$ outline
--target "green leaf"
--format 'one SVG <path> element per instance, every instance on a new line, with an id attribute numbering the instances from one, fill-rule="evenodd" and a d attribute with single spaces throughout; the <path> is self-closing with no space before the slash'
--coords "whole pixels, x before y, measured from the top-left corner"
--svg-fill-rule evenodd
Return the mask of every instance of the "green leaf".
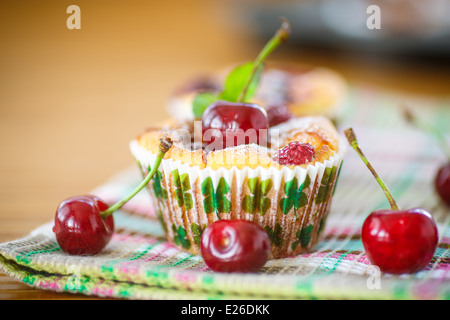
<path id="1" fill-rule="evenodd" d="M 176 188 L 178 189 L 175 189 L 175 194 L 178 206 L 178 207 L 182 207 L 183 205 L 183 194 L 181 189 L 180 188 Z"/>
<path id="2" fill-rule="evenodd" d="M 309 175 L 307 174 L 303 183 L 303 189 L 307 189 L 310 185 L 311 183 L 311 179 Z"/>
<path id="3" fill-rule="evenodd" d="M 218 100 L 219 100 L 219 95 L 218 93 L 208 92 L 202 92 L 198 94 L 197 94 L 193 102 L 193 111 L 195 118 L 201 118 L 204 112 L 209 105 Z"/>
<path id="4" fill-rule="evenodd" d="M 229 213 L 231 210 L 231 201 L 227 199 L 224 195 L 219 194 L 217 195 L 216 196 L 216 204 L 217 212 L 220 213 Z"/>
<path id="5" fill-rule="evenodd" d="M 254 201 L 254 197 L 253 197 L 249 195 L 245 195 L 242 202 L 242 207 L 245 212 L 249 213 L 254 214 L 256 207 L 255 209 Z"/>
<path id="6" fill-rule="evenodd" d="M 294 213 L 297 217 L 297 211 L 301 208 L 307 205 L 308 201 L 308 197 L 304 191 L 310 185 L 311 181 L 309 176 L 307 175 L 304 182 L 298 187 L 298 181 L 295 177 L 291 180 L 285 183 L 284 190 L 287 198 L 282 198 L 279 203 L 280 208 L 283 214 L 288 214 L 290 210 L 294 207 Z"/>
<path id="7" fill-rule="evenodd" d="M 183 199 L 185 210 L 191 210 L 193 208 L 193 204 L 192 195 L 189 193 L 183 193 Z"/>
<path id="8" fill-rule="evenodd" d="M 230 191 L 231 189 L 224 178 L 222 176 L 219 180 L 218 185 L 216 190 L 215 199 L 216 208 L 217 212 L 222 213 L 229 213 L 231 210 L 231 203 L 226 196 Z"/>
<path id="9" fill-rule="evenodd" d="M 205 223 L 203 226 L 203 228 L 198 225 L 199 224 L 193 223 L 191 225 L 191 231 L 193 232 L 194 236 L 194 240 L 197 245 L 200 246 L 201 237 L 204 230 L 207 227 Z"/>
<path id="10" fill-rule="evenodd" d="M 256 194 L 258 185 L 259 183 L 259 178 L 257 177 L 253 178 L 249 178 L 247 182 L 247 184 L 251 193 L 254 194 Z"/>
<path id="11" fill-rule="evenodd" d="M 209 177 L 202 182 L 201 187 L 202 193 L 205 198 L 203 199 L 203 203 L 206 215 L 214 212 L 215 205 L 214 204 L 214 191 L 213 186 L 212 179 L 213 178 Z"/>
<path id="12" fill-rule="evenodd" d="M 271 203 L 271 200 L 268 198 L 261 198 L 259 204 L 259 211 L 260 215 L 264 215 L 270 207 Z"/>
<path id="13" fill-rule="evenodd" d="M 309 243 L 310 242 L 313 229 L 313 225 L 311 224 L 305 228 L 301 229 L 298 236 L 302 247 L 306 247 Z"/>
<path id="14" fill-rule="evenodd" d="M 219 179 L 218 185 L 215 193 L 211 177 L 207 177 L 201 184 L 202 193 L 205 197 L 203 200 L 204 209 L 207 214 L 211 213 L 215 211 L 219 213 L 229 213 L 231 210 L 231 201 L 225 196 L 230 192 L 231 188 L 223 177 Z"/>
<path id="15" fill-rule="evenodd" d="M 176 245 L 181 245 L 184 249 L 189 250 L 191 246 L 191 244 L 187 237 L 187 233 L 185 229 L 181 226 L 178 227 L 178 230 L 174 224 L 172 226 L 172 230 L 174 233 L 174 241 Z"/>
<path id="16" fill-rule="evenodd" d="M 237 102 L 239 100 L 240 96 L 246 85 L 249 81 L 251 76 L 252 78 L 251 81 L 248 85 L 247 90 L 244 97 L 242 97 L 242 101 L 245 102 L 252 98 L 255 93 L 259 83 L 261 73 L 263 68 L 263 64 L 259 65 L 255 73 L 252 77 L 252 73 L 254 66 L 254 62 L 248 62 L 238 66 L 234 69 L 231 72 L 228 76 L 225 81 L 224 89 L 218 98 L 225 100 L 233 102 Z"/>
<path id="17" fill-rule="evenodd" d="M 297 178 L 294 177 L 293 179 L 285 183 L 284 190 L 285 188 L 285 194 L 289 197 L 290 197 L 294 196 L 297 191 L 298 186 L 298 182 Z"/>
<path id="18" fill-rule="evenodd" d="M 199 225 L 195 223 L 192 223 L 191 226 L 191 230 L 193 233 L 193 234 L 197 235 L 201 235 L 201 231 L 202 231 Z"/>
<path id="19" fill-rule="evenodd" d="M 191 188 L 188 174 L 182 174 L 180 177 L 178 169 L 172 170 L 172 175 L 174 183 L 175 189 L 175 194 L 178 206 L 181 207 L 184 205 L 184 210 L 190 210 L 193 206 L 192 195 L 188 192 Z"/>
<path id="20" fill-rule="evenodd" d="M 271 179 L 267 179 L 267 180 L 262 181 L 260 185 L 261 194 L 262 196 L 266 196 L 271 189 L 273 185 L 273 183 Z"/>
<path id="21" fill-rule="evenodd" d="M 273 50 L 286 41 L 290 33 L 290 24 L 286 19 L 282 19 L 282 24 L 273 37 L 267 42 L 254 61 L 242 64 L 233 69 L 226 79 L 224 85 L 224 89 L 218 96 L 214 93 L 199 93 L 194 100 L 193 108 L 193 112 L 196 118 L 200 118 L 208 105 L 218 100 L 226 100 L 232 102 L 246 102 L 253 97 L 256 92 L 260 79 L 261 74 L 264 67 L 264 62 Z"/>
<path id="22" fill-rule="evenodd" d="M 207 177 L 202 183 L 201 186 L 202 194 L 205 196 L 210 196 L 214 193 L 213 182 L 212 184 L 212 179 L 211 177 Z"/>
<path id="23" fill-rule="evenodd" d="M 294 200 L 291 198 L 282 198 L 279 203 L 280 204 L 280 208 L 283 214 L 288 214 L 290 210 L 291 210 L 294 205 Z"/>
<path id="24" fill-rule="evenodd" d="M 307 205 L 308 201 L 307 195 L 303 192 L 301 192 L 300 197 L 299 201 L 298 199 L 298 203 L 297 207 L 298 209 L 303 207 Z"/>
<path id="25" fill-rule="evenodd" d="M 296 236 L 298 240 L 294 242 L 293 242 L 291 246 L 292 250 L 295 250 L 299 243 L 303 248 L 306 247 L 308 245 L 311 239 L 311 237 L 313 229 L 313 225 L 312 224 L 308 225 L 308 226 L 297 231 Z"/>
<path id="26" fill-rule="evenodd" d="M 180 188 L 181 186 L 179 175 L 179 173 L 178 169 L 176 169 L 172 171 L 172 175 L 175 187 Z"/>
<path id="27" fill-rule="evenodd" d="M 264 215 L 270 207 L 271 201 L 269 198 L 265 197 L 269 192 L 271 190 L 273 183 L 271 179 L 268 179 L 260 182 L 258 177 L 247 179 L 247 184 L 250 191 L 251 195 L 244 196 L 242 203 L 242 207 L 244 211 L 253 214 L 257 211 L 262 215 Z"/>
<path id="28" fill-rule="evenodd" d="M 196 95 L 193 102 L 193 111 L 195 118 L 201 118 L 208 106 L 219 100 L 225 100 L 231 102 L 236 102 L 241 98 L 241 102 L 247 102 L 253 97 L 257 90 L 260 79 L 260 75 L 263 69 L 263 64 L 260 64 L 253 75 L 252 74 L 254 64 L 252 61 L 238 66 L 232 70 L 230 74 L 227 77 L 224 84 L 224 89 L 221 93 L 209 92 L 202 92 Z M 240 96 L 248 82 L 248 84 L 244 98 Z M 251 81 L 249 81 L 251 77 Z"/>
<path id="29" fill-rule="evenodd" d="M 187 191 L 191 189 L 189 177 L 190 176 L 186 173 L 187 174 L 182 174 L 180 177 L 181 189 L 182 187 L 183 191 Z"/>
<path id="30" fill-rule="evenodd" d="M 193 203 L 192 194 L 188 192 L 191 188 L 190 182 L 188 174 L 182 174 L 180 177 L 181 190 L 183 191 L 183 199 L 185 210 L 189 210 L 193 208 Z"/>
<path id="31" fill-rule="evenodd" d="M 315 203 L 318 204 L 326 201 L 328 198 L 331 192 L 332 183 L 337 170 L 336 166 L 331 167 L 333 168 L 328 167 L 326 168 L 321 181 L 321 184 L 315 199 Z"/>
<path id="32" fill-rule="evenodd" d="M 168 195 L 167 191 L 163 188 L 161 184 L 162 178 L 162 174 L 160 171 L 156 171 L 155 174 L 152 179 L 153 180 L 152 187 L 156 198 L 160 200 L 167 200 L 168 196 Z M 149 173 L 151 170 L 150 164 L 147 169 Z"/>
<path id="33" fill-rule="evenodd" d="M 225 178 L 221 177 L 219 180 L 217 189 L 217 193 L 223 195 L 228 193 L 231 189 L 227 182 L 226 182 Z"/>
<path id="34" fill-rule="evenodd" d="M 272 244 L 279 247 L 283 245 L 284 241 L 283 237 L 281 236 L 283 231 L 281 225 L 278 223 L 277 222 L 274 228 L 275 229 L 273 229 L 268 226 L 264 227 L 264 228 L 268 234 L 270 239 L 271 239 Z"/>

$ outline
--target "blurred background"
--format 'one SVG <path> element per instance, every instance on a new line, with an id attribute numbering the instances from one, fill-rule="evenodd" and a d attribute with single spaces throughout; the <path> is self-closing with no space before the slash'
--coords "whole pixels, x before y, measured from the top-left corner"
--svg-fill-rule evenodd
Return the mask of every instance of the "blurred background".
<path id="1" fill-rule="evenodd" d="M 331 68 L 339 72 L 351 84 L 417 95 L 450 96 L 450 1 L 443 0 L 367 1 L 362 0 L 248 1 L 179 0 L 167 1 L 113 0 L 33 1 L 0 1 L 0 151 L 0 241 L 7 241 L 24 235 L 39 225 L 52 219 L 57 204 L 66 197 L 88 192 L 133 163 L 128 146 L 129 141 L 151 124 L 166 118 L 165 103 L 175 88 L 193 75 L 215 70 L 231 63 L 253 60 L 265 41 L 279 27 L 279 16 L 286 16 L 292 24 L 292 35 L 289 41 L 272 55 L 271 59 L 298 62 Z M 376 3 L 381 9 L 381 30 L 370 30 L 366 27 L 367 7 Z M 81 8 L 81 30 L 69 30 L 65 22 L 70 15 L 65 10 L 73 3 Z"/>

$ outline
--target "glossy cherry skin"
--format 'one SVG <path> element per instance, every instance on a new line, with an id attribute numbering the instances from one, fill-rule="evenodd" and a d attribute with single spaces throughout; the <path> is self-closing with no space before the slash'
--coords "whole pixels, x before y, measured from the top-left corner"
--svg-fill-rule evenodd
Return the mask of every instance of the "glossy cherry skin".
<path id="1" fill-rule="evenodd" d="M 246 220 L 219 220 L 208 226 L 203 232 L 201 240 L 201 251 L 203 259 L 209 268 L 215 271 L 222 272 L 257 272 L 267 261 L 271 251 L 271 241 L 266 231 L 254 223 Z"/>
<path id="2" fill-rule="evenodd" d="M 277 105 L 275 106 L 271 106 L 267 108 L 267 115 L 268 119 L 269 127 L 275 126 L 282 123 L 286 122 L 292 118 L 293 117 L 286 106 L 284 105 Z"/>
<path id="3" fill-rule="evenodd" d="M 428 212 L 419 208 L 414 209 L 393 211 L 394 210 L 378 210 L 371 213 L 366 219 L 363 224 L 362 231 L 362 241 L 368 257 L 371 263 L 378 266 L 382 272 L 397 274 L 417 272 L 423 268 L 431 261 L 438 243 L 438 231 L 434 220 Z"/>
<path id="4" fill-rule="evenodd" d="M 56 212 L 53 230 L 56 236 L 57 241 L 63 251 L 72 255 L 92 255 L 98 253 L 107 245 L 111 238 L 114 230 L 114 220 L 111 214 L 105 220 L 99 213 L 107 209 L 108 205 L 96 196 L 90 195 L 71 197 L 63 201 L 59 206 Z"/>
<path id="5" fill-rule="evenodd" d="M 256 104 L 240 103 L 235 103 L 224 101 L 217 101 L 209 106 L 202 115 L 202 130 L 204 143 L 211 143 L 218 139 L 222 139 L 222 143 L 214 143 L 214 149 L 218 150 L 223 148 L 252 143 L 256 143 L 262 145 L 266 145 L 269 125 L 266 110 Z"/>
<path id="6" fill-rule="evenodd" d="M 440 168 L 437 173 L 435 179 L 435 187 L 436 191 L 442 200 L 449 206 L 450 206 L 450 162 Z"/>

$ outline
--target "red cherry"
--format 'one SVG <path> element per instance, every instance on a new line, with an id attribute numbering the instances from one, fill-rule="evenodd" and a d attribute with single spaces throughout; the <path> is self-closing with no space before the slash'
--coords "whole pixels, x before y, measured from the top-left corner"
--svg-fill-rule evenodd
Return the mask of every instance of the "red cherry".
<path id="1" fill-rule="evenodd" d="M 423 268 L 431 261 L 438 243 L 438 231 L 435 223 L 430 213 L 422 209 L 417 208 L 413 209 L 401 210 L 395 200 L 392 194 L 365 156 L 359 146 L 355 135 L 351 127 L 344 131 L 347 138 L 352 148 L 356 151 L 373 175 L 383 190 L 391 206 L 391 210 L 378 210 L 371 213 L 366 219 L 362 227 L 362 241 L 368 257 L 372 264 L 376 265 L 384 272 L 396 274 L 416 272 Z"/>
<path id="2" fill-rule="evenodd" d="M 53 230 L 55 233 L 57 241 L 63 251 L 72 255 L 92 255 L 98 253 L 107 245 L 111 238 L 114 230 L 114 223 L 113 216 L 109 215 L 105 220 L 99 213 L 109 208 L 108 205 L 103 201 L 97 197 L 92 195 L 86 195 L 84 196 L 78 196 L 67 199 L 60 204 L 56 212 Z"/>
<path id="3" fill-rule="evenodd" d="M 78 196 L 67 199 L 61 203 L 56 211 L 53 230 L 57 241 L 63 251 L 69 254 L 76 255 L 90 255 L 98 253 L 107 245 L 111 238 L 114 231 L 114 220 L 112 214 L 118 210 L 144 188 L 145 188 L 158 169 L 165 154 L 172 147 L 173 143 L 170 137 L 164 136 L 160 139 L 159 150 L 151 170 L 140 184 L 129 194 L 126 197 L 109 207 L 106 203 L 99 198 L 93 195 Z"/>
<path id="4" fill-rule="evenodd" d="M 244 144 L 256 143 L 262 145 L 266 145 L 269 125 L 266 111 L 260 105 L 244 103 L 235 103 L 224 101 L 217 101 L 209 106 L 203 114 L 202 119 L 203 141 L 207 143 L 214 143 L 213 148 L 217 150 L 227 147 L 236 146 Z M 214 140 L 217 139 L 222 139 L 223 143 Z"/>
<path id="5" fill-rule="evenodd" d="M 308 143 L 302 143 L 298 141 L 294 141 L 289 143 L 286 147 L 279 149 L 277 153 L 274 158 L 274 160 L 283 165 L 299 165 L 304 164 L 311 161 L 315 156 L 315 152 L 313 147 Z"/>
<path id="6" fill-rule="evenodd" d="M 417 208 L 406 210 L 378 210 L 371 213 L 364 222 L 362 229 L 362 241 L 368 257 L 371 263 L 378 266 L 381 271 L 394 274 L 409 273 L 413 273 L 425 267 L 431 260 L 434 254 L 438 241 L 438 231 L 435 223 L 431 215 L 427 211 Z"/>
<path id="7" fill-rule="evenodd" d="M 448 163 L 441 167 L 438 171 L 435 178 L 435 187 L 436 191 L 440 197 L 446 204 L 450 206 L 450 162 L 448 162 Z"/>
<path id="8" fill-rule="evenodd" d="M 246 220 L 219 220 L 210 225 L 204 230 L 201 240 L 201 252 L 204 260 L 208 267 L 215 271 L 222 272 L 254 272 L 259 270 L 268 260 L 271 250 L 271 244 L 270 239 L 266 231 L 254 223 Z"/>
<path id="9" fill-rule="evenodd" d="M 272 107 L 267 108 L 267 114 L 269 126 L 270 127 L 274 126 L 287 121 L 292 118 L 292 114 L 291 114 L 286 106 L 282 104 L 283 105 L 270 106 Z"/>

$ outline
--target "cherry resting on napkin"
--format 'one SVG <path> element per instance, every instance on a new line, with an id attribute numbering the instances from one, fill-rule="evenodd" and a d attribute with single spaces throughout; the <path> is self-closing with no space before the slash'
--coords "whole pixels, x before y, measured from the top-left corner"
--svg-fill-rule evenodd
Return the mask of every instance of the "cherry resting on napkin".
<path id="1" fill-rule="evenodd" d="M 206 228 L 203 233 L 201 239 L 201 252 L 204 260 L 208 267 L 215 271 L 224 272 L 254 272 L 261 268 L 268 260 L 271 250 L 271 241 L 266 231 L 251 221 L 241 220 L 220 220 L 213 223 Z"/>
<path id="2" fill-rule="evenodd" d="M 114 221 L 112 213 L 120 208 L 146 186 L 157 170 L 165 153 L 172 147 L 172 142 L 169 138 L 163 137 L 160 141 L 159 151 L 152 169 L 138 187 L 134 190 L 125 198 L 110 207 L 103 201 L 94 195 L 76 196 L 65 200 L 61 203 L 56 211 L 53 230 L 57 241 L 63 251 L 72 255 L 92 255 L 98 253 L 107 245 L 111 238 L 114 231 Z"/>
<path id="3" fill-rule="evenodd" d="M 63 251 L 72 255 L 90 255 L 98 253 L 107 245 L 111 238 L 114 230 L 114 220 L 112 214 L 104 217 L 99 213 L 108 209 L 108 205 L 104 201 L 93 195 L 71 197 L 61 203 L 56 212 L 54 230 L 57 241 Z"/>
<path id="4" fill-rule="evenodd" d="M 371 213 L 364 222 L 362 228 L 362 241 L 368 257 L 372 264 L 376 265 L 384 272 L 396 274 L 417 272 L 426 266 L 431 260 L 434 254 L 438 241 L 438 231 L 434 220 L 431 214 L 424 210 L 419 208 L 401 210 L 387 187 L 375 171 L 366 158 L 359 147 L 355 136 L 351 128 L 345 131 L 348 141 L 364 162 L 376 179 L 385 193 L 391 206 L 391 209 L 377 210 Z"/>

